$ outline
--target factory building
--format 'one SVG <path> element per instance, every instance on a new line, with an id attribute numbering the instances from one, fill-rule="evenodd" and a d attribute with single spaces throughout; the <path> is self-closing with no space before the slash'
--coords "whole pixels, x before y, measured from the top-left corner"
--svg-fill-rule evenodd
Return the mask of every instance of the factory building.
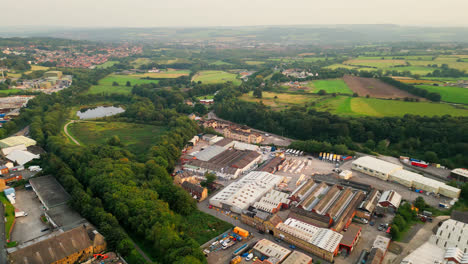
<path id="1" fill-rule="evenodd" d="M 291 252 L 292 251 L 279 245 L 269 240 L 265 239 L 261 239 L 261 240 L 257 242 L 253 248 L 254 252 L 254 255 L 258 256 L 259 258 L 266 257 L 270 263 L 276 264 L 277 263 L 281 263 Z"/>
<path id="2" fill-rule="evenodd" d="M 391 163 L 375 158 L 369 156 L 365 156 L 357 159 L 352 164 L 352 169 L 378 178 L 383 180 L 387 180 L 390 174 L 398 170 L 402 170 L 402 166 Z"/>
<path id="3" fill-rule="evenodd" d="M 218 146 L 212 146 L 209 148 L 195 155 L 195 159 L 187 161 L 184 165 L 184 169 L 196 172 L 199 174 L 209 172 L 215 173 L 219 177 L 230 179 L 234 179 L 243 173 L 249 170 L 261 160 L 261 154 L 255 151 L 246 150 L 228 149 Z"/>
<path id="4" fill-rule="evenodd" d="M 448 185 L 442 182 L 425 177 L 419 174 L 402 169 L 402 166 L 374 158 L 369 156 L 365 156 L 360 158 L 353 162 L 352 169 L 377 178 L 387 181 L 387 180 L 399 183 L 407 187 L 411 187 L 415 189 L 419 189 L 428 192 L 432 192 L 436 194 L 440 194 L 450 198 L 458 198 L 460 194 L 461 190 L 457 188 Z"/>
<path id="5" fill-rule="evenodd" d="M 343 237 L 344 236 L 330 229 L 320 228 L 292 218 L 288 218 L 284 223 L 279 223 L 276 227 L 275 236 L 276 236 L 302 249 L 328 261 L 332 262 L 334 258 L 337 254 L 339 249 L 339 244 Z"/>
<path id="6" fill-rule="evenodd" d="M 369 221 L 376 208 L 378 201 L 380 200 L 381 194 L 377 189 L 373 189 L 367 196 L 365 200 L 359 205 L 357 210 L 356 213 L 356 217 L 357 217 L 368 220 Z"/>
<path id="7" fill-rule="evenodd" d="M 282 263 L 283 264 L 312 264 L 313 259 L 305 254 L 301 252 L 297 251 L 293 251 Z"/>
<path id="8" fill-rule="evenodd" d="M 253 205 L 253 207 L 259 210 L 264 211 L 270 213 L 274 213 L 278 212 L 281 208 L 287 208 L 289 203 L 288 196 L 289 198 L 289 194 L 282 192 L 274 190 L 272 190 L 269 192 Z"/>
<path id="9" fill-rule="evenodd" d="M 452 178 L 457 180 L 458 181 L 464 182 L 468 182 L 468 170 L 463 168 L 457 168 L 453 170 L 452 169 L 450 176 Z"/>
<path id="10" fill-rule="evenodd" d="M 264 172 L 253 171 L 248 174 L 239 180 L 230 184 L 211 198 L 210 203 L 211 205 L 231 211 L 240 214 L 247 209 L 272 189 L 283 181 L 283 177 Z"/>
<path id="11" fill-rule="evenodd" d="M 434 244 L 444 249 L 453 248 L 457 248 L 464 252 L 468 252 L 468 224 L 458 221 L 452 219 L 448 219 L 442 223 L 442 225 L 438 229 L 436 234 L 431 236 L 429 241 Z"/>
<path id="12" fill-rule="evenodd" d="M 340 249 L 348 250 L 346 251 L 350 254 L 354 248 L 354 247 L 358 242 L 361 235 L 361 232 L 362 228 L 354 224 L 349 226 L 348 230 L 346 232 L 342 233 L 343 237 L 343 238 L 340 243 Z"/>
<path id="13" fill-rule="evenodd" d="M 385 208 L 387 208 L 395 212 L 399 207 L 402 199 L 402 196 L 396 192 L 392 190 L 388 190 L 383 192 L 381 197 L 378 202 L 378 206 Z"/>

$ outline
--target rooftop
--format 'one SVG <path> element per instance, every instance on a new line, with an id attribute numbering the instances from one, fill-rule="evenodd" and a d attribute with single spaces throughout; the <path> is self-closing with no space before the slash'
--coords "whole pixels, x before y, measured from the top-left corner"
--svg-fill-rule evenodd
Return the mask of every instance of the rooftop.
<path id="1" fill-rule="evenodd" d="M 46 213 L 56 225 L 60 228 L 65 231 L 72 229 L 85 223 L 87 223 L 86 219 L 85 219 L 78 213 L 71 208 L 67 204 L 63 204 L 50 209 L 46 211 Z"/>
<path id="2" fill-rule="evenodd" d="M 10 137 L 0 140 L 0 147 L 3 148 L 10 147 L 23 144 L 24 145 L 27 147 L 32 145 L 36 145 L 36 141 L 32 139 L 22 136 L 14 136 Z"/>
<path id="3" fill-rule="evenodd" d="M 312 263 L 312 258 L 305 254 L 301 252 L 297 251 L 293 251 L 282 263 L 283 264 L 305 264 Z"/>
<path id="4" fill-rule="evenodd" d="M 373 248 L 378 248 L 382 250 L 384 252 L 386 252 L 388 247 L 390 243 L 390 239 L 383 236 L 377 235 L 375 241 L 374 239 Z"/>
<path id="5" fill-rule="evenodd" d="M 387 174 L 393 171 L 400 169 L 402 169 L 402 165 L 398 165 L 388 162 L 369 156 L 365 156 L 357 159 L 353 162 L 354 165 L 358 165 L 362 167 L 366 168 L 383 173 Z"/>
<path id="6" fill-rule="evenodd" d="M 70 198 L 70 196 L 58 182 L 53 176 L 49 175 L 50 176 L 44 176 L 30 179 L 29 181 L 39 198 L 45 205 L 49 209 L 59 205 L 65 204 Z"/>
<path id="7" fill-rule="evenodd" d="M 463 168 L 455 168 L 457 169 L 453 169 L 451 172 L 461 176 L 464 177 L 468 178 L 468 170 Z"/>
<path id="8" fill-rule="evenodd" d="M 343 237 L 343 238 L 340 243 L 340 244 L 348 246 L 352 246 L 355 239 L 361 230 L 362 228 L 354 224 L 351 224 L 348 228 L 346 232 L 342 233 Z"/>
<path id="9" fill-rule="evenodd" d="M 279 259 L 280 261 L 282 260 L 291 253 L 291 251 L 271 241 L 266 239 L 261 239 L 263 240 L 258 241 L 253 248 L 253 249 L 270 258 L 272 257 L 275 258 Z"/>
<path id="10" fill-rule="evenodd" d="M 428 264 L 434 264 L 437 260 L 442 262 L 443 260 L 445 250 L 429 242 L 425 242 L 424 244 L 415 250 L 411 252 L 408 256 L 405 257 L 401 263 Z"/>

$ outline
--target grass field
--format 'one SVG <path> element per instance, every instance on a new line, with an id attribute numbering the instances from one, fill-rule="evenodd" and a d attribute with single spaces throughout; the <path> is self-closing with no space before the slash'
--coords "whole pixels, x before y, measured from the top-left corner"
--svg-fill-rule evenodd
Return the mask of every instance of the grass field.
<path id="1" fill-rule="evenodd" d="M 123 94 L 130 94 L 134 84 L 155 83 L 159 80 L 150 80 L 140 79 L 137 77 L 125 75 L 114 75 L 112 74 L 100 80 L 97 85 L 91 86 L 87 93 L 88 94 L 112 93 Z M 112 86 L 113 81 L 118 82 L 119 86 Z M 131 85 L 130 87 L 126 87 L 126 81 L 130 81 Z"/>
<path id="2" fill-rule="evenodd" d="M 358 67 L 348 65 L 340 64 L 333 64 L 328 66 L 324 67 L 332 70 L 340 68 L 351 69 L 357 69 Z"/>
<path id="3" fill-rule="evenodd" d="M 410 74 L 426 75 L 429 73 L 431 73 L 438 68 L 434 68 L 422 66 L 404 66 L 402 67 L 395 67 L 383 68 L 384 71 L 391 71 L 395 70 L 399 72 L 400 72 L 408 71 L 412 73 Z"/>
<path id="4" fill-rule="evenodd" d="M 313 108 L 319 111 L 327 111 L 337 115 L 360 116 L 373 116 L 377 117 L 394 116 L 404 116 L 405 114 L 409 114 L 425 116 L 440 116 L 444 115 L 461 116 L 468 116 L 468 108 L 456 108 L 451 105 L 443 103 L 419 102 L 409 102 L 393 100 L 387 100 L 372 98 L 366 98 L 360 97 L 356 98 L 345 96 L 339 96 L 335 97 L 330 97 L 317 103 Z"/>
<path id="5" fill-rule="evenodd" d="M 106 68 L 111 67 L 116 64 L 120 62 L 117 61 L 108 61 L 100 65 L 97 65 L 96 68 L 101 69 L 102 69 Z"/>
<path id="6" fill-rule="evenodd" d="M 190 70 L 170 70 L 166 71 L 162 71 L 158 73 L 149 73 L 137 74 L 129 75 L 129 76 L 137 78 L 147 78 L 145 77 L 154 78 L 177 78 L 183 76 L 187 76 L 190 74 Z"/>
<path id="7" fill-rule="evenodd" d="M 0 200 L 3 204 L 5 209 L 5 216 L 6 220 L 5 227 L 5 235 L 7 242 L 10 238 L 10 230 L 13 224 L 15 217 L 15 210 L 14 206 L 10 203 L 3 192 L 0 195 Z"/>
<path id="8" fill-rule="evenodd" d="M 207 84 L 222 83 L 230 81 L 234 83 L 235 85 L 239 85 L 241 84 L 241 80 L 237 79 L 237 75 L 235 74 L 230 73 L 222 71 L 202 71 L 195 74 L 195 76 L 191 80 L 196 82 L 200 81 L 204 84 Z"/>
<path id="9" fill-rule="evenodd" d="M 386 68 L 396 66 L 406 65 L 406 61 L 404 60 L 397 60 L 387 59 L 383 60 L 379 59 L 374 60 L 354 59 L 346 61 L 342 64 L 349 65 L 353 65 L 364 66 L 380 68 Z"/>
<path id="10" fill-rule="evenodd" d="M 34 71 L 38 71 L 42 70 L 45 71 L 49 69 L 49 67 L 42 66 L 36 65 L 31 65 L 31 70 L 25 72 L 25 74 L 30 74 Z M 10 73 L 9 76 L 12 76 L 13 77 Z"/>
<path id="11" fill-rule="evenodd" d="M 215 61 L 209 64 L 212 65 L 233 65 L 230 63 L 219 60 L 218 60 L 216 61 Z"/>
<path id="12" fill-rule="evenodd" d="M 130 63 L 136 68 L 137 68 L 145 64 L 148 64 L 152 62 L 152 60 L 148 58 L 138 58 L 134 60 Z"/>
<path id="13" fill-rule="evenodd" d="M 250 65 L 260 65 L 266 63 L 262 61 L 251 61 L 247 60 L 246 62 L 245 60 L 245 64 Z"/>
<path id="14" fill-rule="evenodd" d="M 81 143 L 85 145 L 97 144 L 105 144 L 112 136 L 118 136 L 127 149 L 137 154 L 144 153 L 154 140 L 167 130 L 163 127 L 148 125 L 130 123 L 116 122 L 77 122 L 69 125 L 69 133 Z"/>
<path id="15" fill-rule="evenodd" d="M 354 94 L 353 93 L 344 81 L 340 79 L 336 79 L 334 80 L 318 80 L 310 82 L 309 82 L 308 86 L 313 88 L 311 92 L 316 93 L 320 91 L 320 90 L 324 90 L 328 93 Z"/>
<path id="16" fill-rule="evenodd" d="M 213 238 L 221 234 L 234 226 L 229 223 L 225 222 L 215 217 L 205 213 L 197 210 L 190 215 L 184 218 L 187 224 L 188 230 L 186 234 L 194 239 L 201 245 L 207 242 Z"/>
<path id="17" fill-rule="evenodd" d="M 440 94 L 442 98 L 443 101 L 457 103 L 468 104 L 468 90 L 467 88 L 455 87 L 449 87 L 451 86 L 445 87 L 441 86 L 425 85 L 417 85 L 416 87 L 424 89 L 430 92 L 435 92 Z"/>
<path id="18" fill-rule="evenodd" d="M 5 90 L 0 90 L 0 94 L 12 94 L 17 93 L 22 91 L 24 90 L 18 89 L 9 89 Z"/>
<path id="19" fill-rule="evenodd" d="M 243 94 L 240 98 L 242 100 L 252 102 L 262 102 L 266 105 L 276 109 L 283 108 L 289 106 L 295 105 L 299 105 L 320 100 L 322 97 L 310 94 L 296 94 L 286 93 L 266 92 L 262 92 L 262 98 L 255 98 L 253 95 L 253 91 L 247 94 Z"/>

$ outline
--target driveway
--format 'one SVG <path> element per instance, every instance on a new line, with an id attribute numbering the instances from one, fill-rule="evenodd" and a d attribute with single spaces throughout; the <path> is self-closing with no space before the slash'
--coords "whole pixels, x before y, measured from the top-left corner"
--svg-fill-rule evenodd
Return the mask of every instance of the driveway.
<path id="1" fill-rule="evenodd" d="M 24 189 L 16 191 L 16 201 L 15 208 L 16 208 L 27 213 L 29 215 L 22 217 L 16 218 L 15 224 L 11 236 L 12 241 L 16 241 L 20 244 L 38 237 L 51 233 L 51 230 L 43 232 L 40 231 L 50 226 L 41 221 L 41 217 L 44 213 L 43 207 L 36 195 L 33 191 L 25 190 Z"/>

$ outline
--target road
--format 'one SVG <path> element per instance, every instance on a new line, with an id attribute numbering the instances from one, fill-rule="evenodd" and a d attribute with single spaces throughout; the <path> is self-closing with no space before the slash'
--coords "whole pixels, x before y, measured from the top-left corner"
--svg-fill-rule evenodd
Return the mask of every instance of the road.
<path id="1" fill-rule="evenodd" d="M 0 203 L 0 231 L 1 235 L 0 242 L 0 263 L 7 263 L 6 242 L 5 244 L 6 239 L 5 232 L 5 209 L 3 203 Z"/>
<path id="2" fill-rule="evenodd" d="M 69 137 L 75 144 L 80 145 L 80 143 L 74 138 L 69 134 L 68 130 L 68 126 L 76 121 L 77 120 L 72 120 L 68 122 L 64 127 L 64 131 L 68 138 Z"/>
<path id="3" fill-rule="evenodd" d="M 12 136 L 28 136 L 29 132 L 29 125 L 19 131 Z"/>

